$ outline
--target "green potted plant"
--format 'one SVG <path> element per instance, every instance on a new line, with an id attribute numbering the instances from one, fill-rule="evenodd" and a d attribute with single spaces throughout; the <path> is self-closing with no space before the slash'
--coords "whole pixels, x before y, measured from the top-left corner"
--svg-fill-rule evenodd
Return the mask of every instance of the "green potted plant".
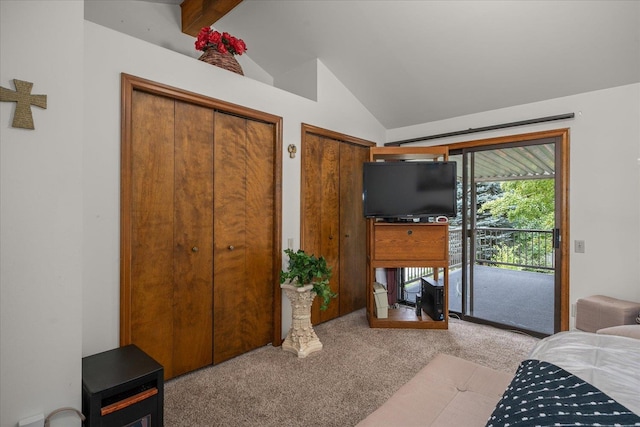
<path id="1" fill-rule="evenodd" d="M 330 289 L 329 282 L 332 272 L 324 257 L 306 254 L 303 250 L 294 251 L 286 248 L 285 253 L 289 258 L 287 270 L 281 271 L 280 280 L 281 287 L 291 302 L 292 312 L 292 321 L 290 329 L 282 345 L 283 350 L 292 352 L 303 358 L 311 353 L 322 349 L 322 345 L 311 324 L 311 306 L 316 295 L 322 298 L 321 310 L 326 310 L 331 299 L 338 295 Z"/>
<path id="2" fill-rule="evenodd" d="M 334 298 L 338 295 L 332 291 L 329 285 L 329 281 L 332 274 L 331 267 L 327 265 L 326 259 L 322 256 L 318 257 L 306 253 L 301 249 L 295 252 L 289 248 L 284 251 L 289 258 L 288 269 L 281 272 L 280 279 L 280 284 L 288 283 L 296 287 L 303 287 L 307 285 L 313 285 L 313 291 L 322 301 L 321 310 L 326 310 L 332 298 Z"/>

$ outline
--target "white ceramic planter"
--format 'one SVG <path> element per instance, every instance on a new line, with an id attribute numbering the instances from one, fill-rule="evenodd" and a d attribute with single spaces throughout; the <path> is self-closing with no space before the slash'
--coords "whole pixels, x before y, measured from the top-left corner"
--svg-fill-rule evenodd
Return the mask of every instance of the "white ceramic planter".
<path id="1" fill-rule="evenodd" d="M 321 350 L 323 346 L 316 334 L 311 323 L 311 307 L 316 294 L 313 290 L 313 285 L 306 285 L 302 287 L 298 287 L 285 283 L 280 285 L 291 302 L 292 310 L 292 323 L 289 331 L 282 345 L 284 351 L 295 353 L 298 357 L 303 358 L 307 356 L 313 352 Z"/>

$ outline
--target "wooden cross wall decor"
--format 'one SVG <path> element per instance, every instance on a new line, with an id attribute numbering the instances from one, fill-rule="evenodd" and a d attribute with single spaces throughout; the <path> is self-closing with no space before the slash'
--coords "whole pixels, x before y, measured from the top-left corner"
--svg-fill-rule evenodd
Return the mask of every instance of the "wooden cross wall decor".
<path id="1" fill-rule="evenodd" d="M 13 102 L 17 103 L 12 124 L 12 127 L 30 129 L 35 129 L 31 109 L 31 105 L 37 106 L 44 109 L 47 108 L 47 95 L 32 95 L 31 91 L 34 83 L 14 79 L 15 91 L 0 86 L 0 101 Z"/>

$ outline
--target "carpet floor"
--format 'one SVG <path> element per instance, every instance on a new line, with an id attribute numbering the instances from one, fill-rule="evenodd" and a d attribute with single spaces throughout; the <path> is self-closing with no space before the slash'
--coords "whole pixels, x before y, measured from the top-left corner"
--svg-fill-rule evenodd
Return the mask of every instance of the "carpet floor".
<path id="1" fill-rule="evenodd" d="M 322 350 L 302 359 L 271 345 L 263 347 L 225 362 L 196 371 L 168 381 L 165 385 L 165 423 L 167 427 L 225 426 L 238 427 L 353 426 L 386 401 L 398 388 L 409 380 L 438 353 L 445 353 L 463 358 L 497 370 L 513 373 L 538 340 L 526 335 L 450 318 L 448 330 L 383 329 L 369 328 L 364 309 L 319 325 L 314 328 L 324 346 Z"/>

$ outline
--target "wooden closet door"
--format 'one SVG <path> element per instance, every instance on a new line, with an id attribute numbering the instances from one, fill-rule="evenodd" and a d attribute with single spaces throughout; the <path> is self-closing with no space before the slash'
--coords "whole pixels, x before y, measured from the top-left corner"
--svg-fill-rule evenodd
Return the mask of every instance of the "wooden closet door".
<path id="1" fill-rule="evenodd" d="M 123 344 L 134 343 L 164 366 L 166 379 L 211 364 L 212 292 L 212 165 L 213 143 L 212 110 L 137 91 L 133 93 L 132 122 L 130 187 L 131 207 L 129 214 L 131 226 L 130 275 L 128 282 L 130 289 L 130 329 L 123 334 Z"/>
<path id="2" fill-rule="evenodd" d="M 175 139 L 175 185 L 174 250 L 174 320 L 173 367 L 175 376 L 209 365 L 212 363 L 213 293 L 213 168 L 213 110 L 182 102 L 176 102 Z"/>
<path id="3" fill-rule="evenodd" d="M 270 343 L 273 335 L 273 285 L 276 276 L 273 267 L 274 211 L 275 207 L 273 195 L 274 137 L 273 125 L 219 112 L 215 112 L 214 175 L 214 261 L 213 362 L 218 363 L 259 347 Z"/>
<path id="4" fill-rule="evenodd" d="M 134 343 L 164 366 L 166 379 L 173 376 L 173 255 L 174 183 L 174 100 L 135 91 L 133 95 L 132 108 L 132 121 L 137 125 L 132 127 L 131 146 L 131 174 L 129 191 L 131 195 L 130 222 L 131 241 L 130 246 L 130 300 L 125 302 L 130 304 L 130 332 L 130 340 L 121 344 Z M 164 117 L 161 122 L 156 117 Z"/>
<path id="5" fill-rule="evenodd" d="M 340 271 L 341 275 L 340 290 L 340 316 L 365 307 L 366 301 L 366 258 L 367 254 L 366 237 L 366 221 L 363 215 L 362 188 L 363 170 L 363 163 L 369 160 L 369 148 L 364 146 L 342 143 L 340 149 L 340 227 L 341 231 L 340 240 Z"/>
<path id="6" fill-rule="evenodd" d="M 316 324 L 351 312 L 366 306 L 366 222 L 362 212 L 362 177 L 363 163 L 369 160 L 369 149 L 374 143 L 312 126 L 303 124 L 303 131 L 301 185 L 301 248 L 310 253 L 324 256 L 333 270 L 333 275 L 330 283 L 333 290 L 338 293 L 337 299 L 333 300 L 325 313 L 319 310 L 320 304 L 313 303 L 312 312 L 312 323 Z"/>
<path id="7" fill-rule="evenodd" d="M 340 263 L 340 195 L 340 142 L 332 139 L 314 135 L 307 135 L 303 149 L 302 216 L 303 214 L 302 248 L 307 253 L 325 257 L 332 270 L 330 285 L 334 292 L 339 293 L 341 276 Z M 320 311 L 321 302 L 317 299 L 312 306 L 312 325 L 338 317 L 340 309 L 338 299 L 331 301 L 326 311 Z"/>

